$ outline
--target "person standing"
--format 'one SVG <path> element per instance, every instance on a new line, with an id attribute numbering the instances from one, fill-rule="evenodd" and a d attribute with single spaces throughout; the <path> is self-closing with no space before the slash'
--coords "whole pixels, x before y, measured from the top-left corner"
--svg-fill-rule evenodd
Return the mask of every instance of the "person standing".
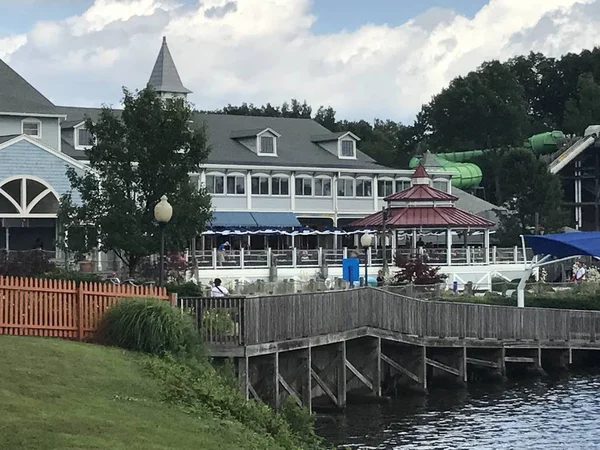
<path id="1" fill-rule="evenodd" d="M 219 278 L 215 278 L 213 285 L 211 289 L 211 297 L 224 297 L 229 295 L 229 291 L 223 286 L 221 286 L 221 281 Z"/>
<path id="2" fill-rule="evenodd" d="M 383 287 L 385 283 L 385 281 L 382 270 L 378 270 L 378 275 L 376 279 L 377 285 L 377 287 Z"/>
<path id="3" fill-rule="evenodd" d="M 581 261 L 579 261 L 577 265 L 577 269 L 574 276 L 574 280 L 577 282 L 583 281 L 585 277 L 586 271 L 585 267 Z"/>

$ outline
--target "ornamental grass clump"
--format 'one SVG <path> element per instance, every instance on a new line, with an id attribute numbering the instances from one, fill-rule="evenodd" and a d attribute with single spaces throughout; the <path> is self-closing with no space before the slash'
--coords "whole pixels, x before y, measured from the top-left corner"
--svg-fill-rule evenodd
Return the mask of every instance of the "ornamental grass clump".
<path id="1" fill-rule="evenodd" d="M 144 298 L 140 299 L 125 299 L 107 311 L 102 319 L 97 332 L 97 338 L 100 343 L 111 346 L 158 355 L 169 353 L 183 356 L 198 355 L 200 348 L 200 338 L 189 316 L 185 315 L 179 310 L 171 307 L 168 302 L 154 299 Z"/>

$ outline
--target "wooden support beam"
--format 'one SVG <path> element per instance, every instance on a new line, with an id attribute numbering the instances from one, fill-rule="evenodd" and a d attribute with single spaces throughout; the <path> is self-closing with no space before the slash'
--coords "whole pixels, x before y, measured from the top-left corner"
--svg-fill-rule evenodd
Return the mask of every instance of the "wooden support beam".
<path id="1" fill-rule="evenodd" d="M 293 397 L 298 406 L 303 406 L 300 395 L 291 387 L 283 377 L 283 376 L 279 375 L 278 380 L 281 385 L 287 391 L 289 395 Z"/>
<path id="2" fill-rule="evenodd" d="M 381 357 L 382 361 L 388 364 L 393 368 L 400 372 L 417 383 L 420 383 L 421 381 L 418 376 L 414 374 L 389 357 L 383 353 L 381 353 Z"/>
<path id="3" fill-rule="evenodd" d="M 467 350 L 466 346 L 462 348 L 460 360 L 460 371 L 462 380 L 465 384 L 468 380 L 468 373 L 467 354 Z"/>
<path id="4" fill-rule="evenodd" d="M 250 393 L 255 400 L 261 402 L 262 404 L 262 400 L 258 395 L 251 383 L 248 384 L 248 389 Z"/>
<path id="5" fill-rule="evenodd" d="M 439 362 L 429 358 L 426 358 L 426 364 L 437 368 L 460 377 L 461 375 L 460 370 L 458 370 L 445 364 Z"/>
<path id="6" fill-rule="evenodd" d="M 311 368 L 311 375 L 312 377 L 326 394 L 333 402 L 336 406 L 338 404 L 338 400 L 331 390 L 312 367 Z"/>
<path id="7" fill-rule="evenodd" d="M 467 358 L 467 363 L 469 364 L 482 366 L 492 368 L 497 368 L 499 367 L 498 363 L 491 361 L 476 358 L 468 357 Z"/>
<path id="8" fill-rule="evenodd" d="M 346 405 L 347 381 L 346 364 L 346 342 L 342 342 L 338 344 L 338 356 L 336 357 L 337 365 L 337 389 L 338 407 L 344 408 Z"/>
<path id="9" fill-rule="evenodd" d="M 377 337 L 375 340 L 374 362 L 373 373 L 373 386 L 372 390 L 374 395 L 381 396 L 382 392 L 381 387 L 382 383 L 381 376 L 381 338 Z"/>
<path id="10" fill-rule="evenodd" d="M 505 359 L 504 357 L 505 362 L 516 363 L 527 363 L 536 364 L 538 359 L 537 358 L 529 357 L 509 356 L 505 356 Z"/>
<path id="11" fill-rule="evenodd" d="M 312 360 L 312 348 L 309 346 L 306 350 L 306 357 L 303 363 L 303 367 L 305 371 L 305 383 L 303 386 L 303 396 L 302 400 L 305 408 L 307 408 L 312 414 L 312 378 L 311 374 Z"/>
<path id="12" fill-rule="evenodd" d="M 248 387 L 249 383 L 249 358 L 246 356 L 241 358 L 237 358 L 238 378 L 245 400 L 249 400 L 249 391 Z"/>
<path id="13" fill-rule="evenodd" d="M 373 390 L 373 383 L 366 377 L 362 374 L 360 372 L 350 361 L 346 360 L 345 362 L 346 368 L 347 368 L 366 386 L 370 389 Z"/>
<path id="14" fill-rule="evenodd" d="M 279 352 L 275 352 L 274 355 L 274 406 L 275 410 L 279 410 L 280 404 L 280 398 L 279 385 L 280 387 L 279 378 L 280 378 L 279 373 Z"/>

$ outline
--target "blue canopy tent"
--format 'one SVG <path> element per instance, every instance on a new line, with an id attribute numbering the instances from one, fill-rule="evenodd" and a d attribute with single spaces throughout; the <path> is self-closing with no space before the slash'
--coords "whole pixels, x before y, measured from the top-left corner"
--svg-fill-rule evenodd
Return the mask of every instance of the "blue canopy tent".
<path id="1" fill-rule="evenodd" d="M 518 285 L 517 291 L 518 307 L 524 307 L 524 292 L 525 284 L 534 269 L 550 264 L 582 256 L 589 256 L 600 258 L 600 232 L 570 232 L 565 233 L 542 235 L 528 235 L 522 236 L 523 250 L 528 244 L 533 250 L 534 255 L 544 255 L 539 261 L 533 262 L 527 267 Z"/>

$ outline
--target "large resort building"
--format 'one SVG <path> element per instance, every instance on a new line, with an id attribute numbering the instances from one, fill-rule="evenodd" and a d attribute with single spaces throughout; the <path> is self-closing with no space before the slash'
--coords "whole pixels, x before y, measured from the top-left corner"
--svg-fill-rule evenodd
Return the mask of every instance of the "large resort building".
<path id="1" fill-rule="evenodd" d="M 212 196 L 214 215 L 206 233 L 198 237 L 194 261 L 199 268 L 197 279 L 207 280 L 217 275 L 225 279 L 257 279 L 273 276 L 273 266 L 277 266 L 281 277 L 313 277 L 325 270 L 331 276 L 341 276 L 341 260 L 353 252 L 364 255 L 359 246 L 361 233 L 378 231 L 377 227 L 356 228 L 356 221 L 379 212 L 387 205 L 385 199 L 414 186 L 413 171 L 383 167 L 360 151 L 360 137 L 350 132 L 334 133 L 312 120 L 195 113 L 193 123 L 206 125 L 211 152 L 200 171 L 189 176 L 199 188 L 204 185 Z M 46 251 L 56 251 L 57 213 L 60 196 L 71 190 L 65 171 L 69 166 L 78 171 L 86 170 L 90 137 L 85 125 L 85 118 L 97 119 L 101 109 L 54 105 L 0 59 L 0 217 L 2 221 L 0 247 L 6 250 L 27 250 L 41 243 Z M 445 192 L 444 208 L 456 208 L 475 220 L 474 225 L 419 223 L 418 219 L 385 239 L 378 239 L 365 256 L 376 271 L 385 256 L 391 265 L 394 252 L 415 250 L 419 241 L 424 241 L 437 262 L 454 274 L 449 280 L 472 281 L 489 280 L 500 273 L 507 279 L 522 269 L 522 255 L 515 249 L 496 250 L 489 242 L 495 206 L 451 186 L 451 174 L 430 169 L 424 182 L 437 194 L 436 200 L 418 207 L 434 208 Z M 164 38 L 148 83 L 164 98 L 188 96 L 191 92 L 182 82 Z M 110 255 L 99 255 L 98 269 L 109 270 Z M 232 246 L 226 255 L 221 255 L 216 248 L 227 240 Z"/>

